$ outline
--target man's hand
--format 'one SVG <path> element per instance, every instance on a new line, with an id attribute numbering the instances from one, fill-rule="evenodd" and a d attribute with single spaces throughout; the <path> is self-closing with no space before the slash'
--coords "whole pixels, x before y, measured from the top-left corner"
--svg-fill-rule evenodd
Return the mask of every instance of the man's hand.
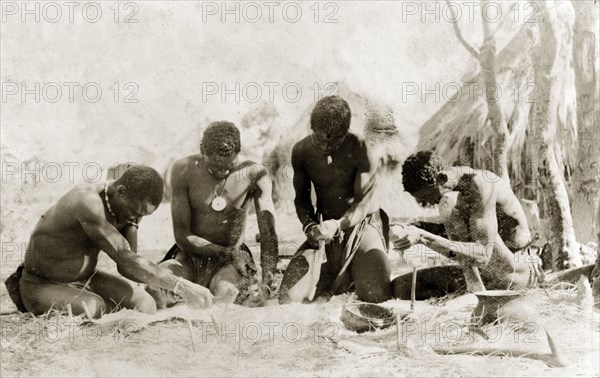
<path id="1" fill-rule="evenodd" d="M 319 244 L 319 240 L 317 238 L 317 224 L 312 224 L 314 225 L 310 226 L 306 232 L 307 239 L 309 243 L 312 248 L 318 248 Z"/>
<path id="2" fill-rule="evenodd" d="M 249 307 L 261 307 L 265 306 L 271 295 L 271 291 L 269 287 L 265 285 L 261 284 L 255 284 L 250 286 L 247 290 L 248 290 L 248 298 L 244 301 L 243 305 Z"/>
<path id="3" fill-rule="evenodd" d="M 182 298 L 190 307 L 203 309 L 211 307 L 213 303 L 213 296 L 208 288 L 191 282 L 182 278 L 179 278 L 173 291 L 175 295 Z"/>
<path id="4" fill-rule="evenodd" d="M 226 250 L 232 262 L 232 263 L 243 277 L 250 277 L 257 273 L 257 268 L 248 252 L 239 249 L 239 247 L 231 247 Z"/>
<path id="5" fill-rule="evenodd" d="M 262 284 L 268 286 L 269 288 L 273 287 L 271 285 L 273 284 L 274 274 L 273 272 L 264 272 L 263 270 L 262 277 Z"/>
<path id="6" fill-rule="evenodd" d="M 414 226 L 409 225 L 403 226 L 396 225 L 391 227 L 390 239 L 396 249 L 401 250 L 405 250 L 416 244 L 420 242 L 422 237 L 422 231 L 418 228 Z"/>
<path id="7" fill-rule="evenodd" d="M 334 237 L 338 236 L 340 229 L 340 225 L 338 221 L 334 220 L 328 220 L 319 225 L 315 225 L 311 230 L 313 236 L 315 240 L 320 241 L 320 240 L 325 241 L 326 244 L 330 243 Z"/>
<path id="8" fill-rule="evenodd" d="M 183 298 L 178 295 L 176 295 L 173 291 L 162 288 L 159 288 L 158 290 L 163 299 L 164 300 L 170 304 L 182 302 L 184 301 Z"/>
<path id="9" fill-rule="evenodd" d="M 406 222 L 408 226 L 409 225 L 417 227 L 421 227 L 421 221 L 417 219 L 411 219 Z"/>

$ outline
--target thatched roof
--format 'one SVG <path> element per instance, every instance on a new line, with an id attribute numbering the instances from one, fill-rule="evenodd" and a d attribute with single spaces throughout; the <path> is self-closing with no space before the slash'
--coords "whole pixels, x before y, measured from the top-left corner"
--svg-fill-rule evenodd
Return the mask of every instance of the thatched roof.
<path id="1" fill-rule="evenodd" d="M 536 160 L 534 146 L 530 138 L 536 87 L 534 82 L 531 52 L 535 43 L 533 29 L 521 28 L 497 57 L 497 74 L 500 87 L 500 105 L 507 123 L 510 134 L 508 142 L 509 150 L 509 172 L 513 186 L 520 195 L 524 195 L 525 186 L 536 186 L 532 179 L 538 175 L 538 171 L 533 165 Z M 420 133 L 417 150 L 431 149 L 435 150 L 451 163 L 468 165 L 477 168 L 491 169 L 491 141 L 494 133 L 487 119 L 487 105 L 483 96 L 483 83 L 481 75 L 478 73 L 467 80 L 456 98 L 451 99 L 422 126 Z M 572 72 L 563 72 L 557 78 L 557 89 L 561 96 L 558 104 L 556 136 L 553 146 L 558 163 L 568 167 L 574 167 L 576 160 L 576 123 L 574 78 Z M 559 59 L 570 59 L 571 54 L 560 54 Z"/>

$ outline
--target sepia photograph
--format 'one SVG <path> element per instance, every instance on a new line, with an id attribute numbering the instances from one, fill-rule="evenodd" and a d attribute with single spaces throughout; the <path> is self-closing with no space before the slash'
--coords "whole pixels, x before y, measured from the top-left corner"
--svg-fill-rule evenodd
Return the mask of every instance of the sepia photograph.
<path id="1" fill-rule="evenodd" d="M 598 377 L 600 371 L 600 0 L 299 0 L 295 1 L 109 0 L 82 1 L 0 0 L 0 330 L 0 377 Z"/>

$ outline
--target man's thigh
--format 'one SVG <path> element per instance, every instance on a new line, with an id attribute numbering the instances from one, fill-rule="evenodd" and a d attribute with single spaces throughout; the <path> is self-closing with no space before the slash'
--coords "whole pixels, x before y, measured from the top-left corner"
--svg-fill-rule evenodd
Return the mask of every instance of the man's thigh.
<path id="1" fill-rule="evenodd" d="M 466 283 L 461 266 L 453 265 L 447 266 L 438 266 L 421 269 L 417 271 L 417 279 L 416 283 L 415 296 L 417 300 L 425 300 L 434 297 L 440 297 L 466 289 Z M 412 277 L 414 273 L 410 272 L 399 276 L 394 279 L 391 284 L 394 297 L 400 299 L 407 300 L 411 298 Z"/>
<path id="2" fill-rule="evenodd" d="M 307 299 L 316 285 L 315 298 L 324 292 L 331 290 L 331 285 L 333 281 L 328 273 L 329 269 L 332 264 L 332 259 L 330 254 L 327 262 L 318 266 L 314 263 L 315 251 L 306 241 L 298 249 L 290 261 L 284 273 L 279 289 L 279 304 L 299 303 Z M 319 269 L 317 278 L 317 271 L 313 269 Z"/>
<path id="3" fill-rule="evenodd" d="M 190 265 L 189 260 L 180 252 L 177 257 L 178 258 L 167 260 L 159 264 L 160 267 L 166 269 L 176 276 L 181 277 L 190 281 L 194 282 L 196 278 L 193 269 Z"/>
<path id="4" fill-rule="evenodd" d="M 52 309 L 56 309 L 60 311 L 66 310 L 68 304 L 70 304 L 74 315 L 78 315 L 85 314 L 85 306 L 93 317 L 100 317 L 106 310 L 106 304 L 102 297 L 83 288 L 78 288 L 70 286 L 66 284 L 44 283 L 34 283 L 21 279 L 19 285 L 19 290 L 23 303 L 28 310 L 36 315 L 40 315 Z"/>
<path id="5" fill-rule="evenodd" d="M 356 293 L 359 299 L 370 302 L 381 302 L 390 299 L 392 295 L 390 283 L 391 267 L 385 249 L 382 238 L 378 231 L 372 225 L 367 225 L 364 229 L 360 244 L 357 250 L 350 267 L 351 275 L 355 283 Z"/>
<path id="6" fill-rule="evenodd" d="M 135 309 L 142 312 L 151 313 L 156 310 L 156 305 L 153 298 L 140 286 L 120 276 L 97 270 L 90 280 L 90 290 L 99 295 L 105 300 L 108 311 L 120 308 Z"/>

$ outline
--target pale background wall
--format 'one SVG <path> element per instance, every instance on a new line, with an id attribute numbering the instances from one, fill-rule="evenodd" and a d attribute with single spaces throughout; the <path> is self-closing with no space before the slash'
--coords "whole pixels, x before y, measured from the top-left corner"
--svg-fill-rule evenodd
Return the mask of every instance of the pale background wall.
<path id="1" fill-rule="evenodd" d="M 3 18 L 0 27 L 0 72 L 3 95 L 0 114 L 2 153 L 2 239 L 25 241 L 40 213 L 73 184 L 88 179 L 102 181 L 106 175 L 106 168 L 116 162 L 142 162 L 162 170 L 165 161 L 193 151 L 198 127 L 212 120 L 227 119 L 239 124 L 248 113 L 270 104 L 276 111 L 273 122 L 279 134 L 285 133 L 315 101 L 314 82 L 321 87 L 330 82 L 343 82 L 354 91 L 389 104 L 395 111 L 397 125 L 408 146 L 415 146 L 418 127 L 442 105 L 445 99 L 429 95 L 423 99 L 420 93 L 408 96 L 402 91 L 408 83 L 431 89 L 451 83 L 459 83 L 466 72 L 472 72 L 478 66 L 455 39 L 444 2 L 351 1 L 318 3 L 319 17 L 315 23 L 314 2 L 280 2 L 275 6 L 271 23 L 265 2 L 257 2 L 262 12 L 261 20 L 255 24 L 247 21 L 256 14 L 249 7 L 245 16 L 240 2 L 240 23 L 230 14 L 222 24 L 220 12 L 211 16 L 205 12 L 221 6 L 222 2 L 179 1 L 171 2 L 138 1 L 125 8 L 125 2 L 98 2 L 102 12 L 96 23 L 87 22 L 81 11 L 87 9 L 87 20 L 96 18 L 95 6 L 85 8 L 87 2 L 76 3 L 70 23 L 67 5 L 57 2 L 63 14 L 55 24 L 47 21 L 56 18 L 56 9 L 48 6 L 49 2 L 28 2 L 29 9 L 39 6 L 39 22 L 35 22 L 35 15 L 26 15 L 23 23 L 22 2 L 3 2 Z M 249 83 L 260 83 L 262 103 L 251 103 L 253 92 L 235 101 L 230 94 L 224 103 L 219 95 L 203 96 L 203 83 L 224 83 L 228 89 L 235 88 L 236 81 L 242 87 Z M 496 23 L 499 48 L 515 33 L 514 19 L 521 20 L 525 14 L 522 9 L 519 16 L 509 10 L 511 3 L 501 3 L 505 22 Z M 479 8 L 471 18 L 466 2 L 463 7 L 460 24 L 464 34 L 475 46 L 481 43 Z M 63 94 L 55 103 L 48 102 L 57 96 L 51 86 L 36 104 L 34 95 L 8 92 L 16 84 L 25 83 L 27 90 L 58 82 Z M 102 89 L 102 96 L 95 104 L 84 99 L 81 88 L 87 83 L 95 83 Z M 285 83 L 294 83 L 303 90 L 296 103 L 281 95 Z M 138 86 L 137 103 L 124 103 L 123 96 L 132 91 L 123 85 L 130 82 Z M 24 174 L 22 162 L 40 163 L 34 174 Z M 288 22 L 295 6 L 303 12 L 297 23 Z M 249 133 L 243 144 L 264 145 L 264 141 L 251 140 L 258 135 Z M 137 23 L 124 23 L 124 17 L 136 9 Z M 65 82 L 77 82 L 72 103 Z M 265 81 L 278 83 L 271 101 Z M 121 98 L 115 103 L 112 85 L 119 82 Z M 332 13 L 337 23 L 324 23 L 325 16 Z M 437 7 L 441 11 L 428 14 L 420 11 Z M 287 20 L 281 12 L 287 3 L 289 12 Z M 115 23 L 115 3 L 121 11 Z M 234 9 L 236 2 L 226 2 L 228 9 Z M 297 95 L 290 89 L 288 98 Z M 183 137 L 186 147 L 179 145 Z"/>

